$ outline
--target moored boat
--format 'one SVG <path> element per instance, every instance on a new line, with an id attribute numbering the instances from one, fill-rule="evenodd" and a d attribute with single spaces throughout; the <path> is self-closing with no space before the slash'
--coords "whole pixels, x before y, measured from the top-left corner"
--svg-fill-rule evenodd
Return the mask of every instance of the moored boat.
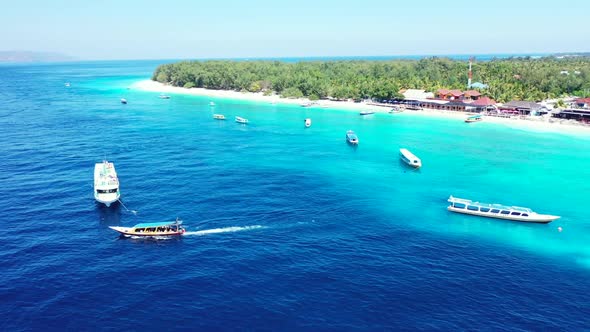
<path id="1" fill-rule="evenodd" d="M 346 139 L 348 143 L 354 145 L 358 145 L 359 141 L 357 135 L 353 132 L 355 131 L 349 130 L 346 134 Z"/>
<path id="2" fill-rule="evenodd" d="M 362 116 L 367 115 L 371 115 L 375 113 L 374 111 L 361 111 L 359 114 Z"/>
<path id="3" fill-rule="evenodd" d="M 213 117 L 214 119 L 219 120 L 224 120 L 227 118 L 222 114 L 214 114 Z"/>
<path id="4" fill-rule="evenodd" d="M 235 122 L 242 124 L 248 124 L 248 119 L 243 118 L 238 116 L 235 117 Z"/>
<path id="5" fill-rule="evenodd" d="M 119 182 L 114 164 L 104 160 L 103 162 L 95 164 L 94 177 L 94 194 L 95 200 L 106 205 L 107 207 L 119 200 L 120 197 Z"/>
<path id="6" fill-rule="evenodd" d="M 212 100 L 209 104 L 209 106 L 215 106 L 215 104 Z"/>
<path id="7" fill-rule="evenodd" d="M 302 107 L 310 107 L 314 104 L 311 102 L 304 102 L 299 105 Z"/>
<path id="8" fill-rule="evenodd" d="M 306 118 L 308 119 L 305 119 L 304 123 L 306 128 L 309 128 L 311 126 L 311 122 L 312 123 L 310 118 Z"/>
<path id="9" fill-rule="evenodd" d="M 166 95 L 163 95 L 163 94 L 158 97 L 161 99 L 170 99 L 170 96 Z"/>
<path id="10" fill-rule="evenodd" d="M 392 113 L 399 113 L 403 112 L 403 109 L 400 108 L 396 106 L 396 107 L 391 108 L 391 109 L 387 112 L 391 114 Z"/>
<path id="11" fill-rule="evenodd" d="M 399 151 L 401 160 L 408 165 L 413 167 L 418 168 L 422 166 L 420 158 L 419 158 L 413 154 L 413 153 L 408 150 L 402 147 Z"/>
<path id="12" fill-rule="evenodd" d="M 465 120 L 466 124 L 467 123 L 479 122 L 483 120 L 482 116 L 480 115 L 473 115 L 475 116 L 471 116 L 466 119 Z"/>
<path id="13" fill-rule="evenodd" d="M 70 87 L 71 86 L 70 82 L 66 82 L 64 85 L 66 86 L 64 87 Z"/>
<path id="14" fill-rule="evenodd" d="M 178 236 L 183 235 L 186 231 L 182 224 L 181 220 L 177 219 L 176 221 L 170 222 L 141 223 L 131 227 L 110 226 L 108 227 L 118 232 L 122 235 L 128 237 L 161 237 Z"/>
<path id="15" fill-rule="evenodd" d="M 476 202 L 466 199 L 456 198 L 451 195 L 447 201 L 451 203 L 447 208 L 448 210 L 453 212 L 492 218 L 503 219 L 516 221 L 538 223 L 548 223 L 559 218 L 559 216 L 551 215 L 539 214 L 528 208 L 512 206 L 506 206 L 499 204 L 492 204 Z"/>
<path id="16" fill-rule="evenodd" d="M 120 100 L 122 104 L 127 104 L 127 100 L 125 98 L 121 98 L 121 100 Z"/>

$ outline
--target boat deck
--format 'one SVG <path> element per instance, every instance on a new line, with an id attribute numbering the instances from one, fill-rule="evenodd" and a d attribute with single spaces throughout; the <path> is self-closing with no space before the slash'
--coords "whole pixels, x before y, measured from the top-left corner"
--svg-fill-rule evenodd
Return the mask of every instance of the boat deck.
<path id="1" fill-rule="evenodd" d="M 99 163 L 95 164 L 94 183 L 95 187 L 115 187 L 119 185 L 117 174 L 115 170 L 114 164 L 109 162 Z"/>

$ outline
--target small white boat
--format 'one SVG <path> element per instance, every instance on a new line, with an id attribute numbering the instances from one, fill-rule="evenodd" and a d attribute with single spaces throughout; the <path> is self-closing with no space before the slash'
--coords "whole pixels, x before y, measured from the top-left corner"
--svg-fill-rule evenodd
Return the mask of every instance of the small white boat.
<path id="1" fill-rule="evenodd" d="M 209 104 L 209 106 L 215 106 L 215 104 L 212 100 Z"/>
<path id="2" fill-rule="evenodd" d="M 400 157 L 402 161 L 408 165 L 417 168 L 422 167 L 421 160 L 408 150 L 404 148 L 402 148 L 398 151 L 400 151 Z"/>
<path id="3" fill-rule="evenodd" d="M 127 100 L 125 98 L 121 98 L 121 100 L 120 100 L 122 104 L 127 104 Z"/>
<path id="4" fill-rule="evenodd" d="M 119 182 L 114 164 L 104 160 L 103 162 L 95 164 L 94 177 L 94 194 L 95 200 L 106 205 L 108 208 L 113 203 L 119 200 L 120 197 Z"/>
<path id="5" fill-rule="evenodd" d="M 470 200 L 457 198 L 450 196 L 448 200 L 451 203 L 447 209 L 453 212 L 492 218 L 502 219 L 525 222 L 542 223 L 548 223 L 561 217 L 558 216 L 541 214 L 537 213 L 528 208 L 509 206 L 505 206 L 498 204 L 491 204 L 475 202 Z"/>
<path id="6" fill-rule="evenodd" d="M 214 119 L 219 120 L 224 120 L 227 118 L 222 114 L 214 114 L 213 117 Z"/>
<path id="7" fill-rule="evenodd" d="M 362 116 L 367 115 L 371 115 L 375 113 L 374 111 L 361 111 L 359 114 Z"/>
<path id="8" fill-rule="evenodd" d="M 66 82 L 65 85 L 65 87 L 69 87 L 72 85 L 68 82 Z"/>
<path id="9" fill-rule="evenodd" d="M 170 99 L 170 96 L 166 95 L 163 95 L 163 94 L 158 97 L 161 99 Z"/>
<path id="10" fill-rule="evenodd" d="M 346 139 L 348 143 L 354 145 L 358 145 L 359 143 L 359 141 L 357 135 L 353 132 L 355 131 L 349 130 L 346 134 Z"/>
<path id="11" fill-rule="evenodd" d="M 467 123 L 479 122 L 483 120 L 482 116 L 480 115 L 474 115 L 476 116 L 471 116 L 466 119 L 465 120 L 466 124 Z"/>
<path id="12" fill-rule="evenodd" d="M 248 119 L 243 118 L 238 116 L 235 117 L 235 122 L 242 124 L 248 124 Z"/>
<path id="13" fill-rule="evenodd" d="M 310 107 L 314 104 L 311 102 L 304 102 L 300 104 L 302 108 L 303 107 Z"/>
<path id="14" fill-rule="evenodd" d="M 304 123 L 306 128 L 309 128 L 311 126 L 312 122 L 310 118 L 306 118 L 308 119 L 305 119 Z"/>
<path id="15" fill-rule="evenodd" d="M 392 107 L 394 108 L 390 109 L 388 113 L 392 114 L 393 113 L 399 113 L 403 112 L 403 109 L 402 109 L 398 107 Z"/>
<path id="16" fill-rule="evenodd" d="M 122 235 L 126 237 L 160 237 L 179 236 L 183 235 L 186 231 L 182 224 L 181 220 L 177 219 L 176 221 L 172 222 L 165 222 L 143 223 L 138 224 L 132 227 L 108 226 L 112 229 L 118 232 Z"/>

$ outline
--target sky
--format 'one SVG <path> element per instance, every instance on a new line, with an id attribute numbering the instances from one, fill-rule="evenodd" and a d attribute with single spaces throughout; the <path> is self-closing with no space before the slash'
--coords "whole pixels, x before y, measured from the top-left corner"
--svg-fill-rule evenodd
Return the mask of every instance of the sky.
<path id="1" fill-rule="evenodd" d="M 213 1 L 167 0 L 101 0 L 95 1 L 73 0 L 2 0 L 3 4 L 0 13 L 0 51 L 20 50 L 61 53 L 84 60 L 279 57 L 326 56 L 361 56 L 532 53 L 583 52 L 590 51 L 590 26 L 587 22 L 590 0 L 533 1 L 529 0 L 449 0 L 445 1 L 419 0 L 395 2 L 390 0 L 364 0 L 360 1 L 310 0 L 287 1 L 281 0 L 217 0 Z"/>

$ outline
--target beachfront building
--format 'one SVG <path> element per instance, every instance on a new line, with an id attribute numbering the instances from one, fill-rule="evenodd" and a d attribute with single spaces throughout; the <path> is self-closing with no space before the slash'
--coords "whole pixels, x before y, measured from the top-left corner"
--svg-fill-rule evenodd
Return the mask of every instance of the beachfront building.
<path id="1" fill-rule="evenodd" d="M 579 98 L 573 101 L 576 108 L 585 109 L 590 109 L 590 98 Z"/>
<path id="2" fill-rule="evenodd" d="M 553 113 L 553 117 L 557 118 L 580 121 L 584 123 L 590 123 L 590 109 L 563 109 L 565 110 L 558 111 Z"/>
<path id="3" fill-rule="evenodd" d="M 481 93 L 476 90 L 469 90 L 464 92 L 460 90 L 456 90 L 438 89 L 436 95 L 438 99 L 447 100 L 476 100 L 481 97 Z"/>
<path id="4" fill-rule="evenodd" d="M 429 99 L 434 98 L 434 93 L 430 92 L 426 92 L 425 90 L 415 89 L 403 89 L 398 92 L 403 95 L 405 100 L 416 100 Z"/>
<path id="5" fill-rule="evenodd" d="M 511 101 L 509 102 L 498 107 L 498 108 L 501 113 L 515 115 L 541 115 L 546 114 L 550 111 L 544 106 L 533 102 L 525 101 Z"/>

